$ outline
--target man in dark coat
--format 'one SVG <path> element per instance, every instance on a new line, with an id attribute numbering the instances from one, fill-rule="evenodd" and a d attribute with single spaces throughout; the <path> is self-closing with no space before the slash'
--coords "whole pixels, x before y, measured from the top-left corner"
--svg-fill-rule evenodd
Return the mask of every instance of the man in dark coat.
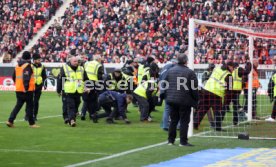
<path id="1" fill-rule="evenodd" d="M 169 87 L 165 93 L 165 98 L 167 102 L 171 112 L 170 113 L 171 122 L 169 127 L 168 140 L 168 144 L 170 145 L 174 144 L 176 136 L 176 128 L 179 121 L 180 121 L 180 146 L 193 146 L 188 143 L 188 137 L 187 139 L 189 123 L 190 121 L 191 107 L 197 107 L 198 101 L 198 81 L 195 73 L 186 66 L 188 59 L 185 54 L 181 54 L 178 58 L 178 64 L 174 67 L 169 70 L 167 75 L 165 79 L 169 83 Z"/>

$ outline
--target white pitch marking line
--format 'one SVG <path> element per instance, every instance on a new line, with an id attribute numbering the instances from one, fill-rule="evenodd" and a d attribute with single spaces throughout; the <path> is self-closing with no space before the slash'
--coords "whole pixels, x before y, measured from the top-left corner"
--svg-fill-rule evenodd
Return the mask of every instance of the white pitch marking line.
<path id="1" fill-rule="evenodd" d="M 159 143 L 157 144 L 151 145 L 144 147 L 139 148 L 130 150 L 123 152 L 115 154 L 101 158 L 93 160 L 89 160 L 87 161 L 74 164 L 66 166 L 64 167 L 76 167 L 85 165 L 101 161 L 110 159 L 126 155 L 136 152 L 142 151 L 148 149 L 160 146 L 165 144 L 168 142 L 161 142 L 163 143 Z M 196 134 L 190 137 L 200 137 L 200 135 L 203 135 L 207 133 L 213 132 L 213 130 L 209 130 L 211 131 L 201 132 Z M 227 126 L 221 128 L 226 128 L 233 127 L 233 125 L 229 125 Z M 246 123 L 251 121 L 244 121 L 246 122 L 240 122 L 242 123 Z M 176 139 L 176 140 L 180 140 L 178 139 L 180 138 Z"/>
<path id="2" fill-rule="evenodd" d="M 66 151 L 50 151 L 30 150 L 14 149 L 0 149 L 0 152 L 17 152 L 32 153 L 46 153 L 61 154 L 82 154 L 97 155 L 110 155 L 112 154 L 105 153 L 89 152 L 82 152 Z"/>
<path id="3" fill-rule="evenodd" d="M 59 117 L 62 115 L 55 115 L 51 116 L 39 117 L 38 120 L 44 119 L 53 118 Z M 15 122 L 23 122 L 26 120 L 22 119 L 20 120 L 15 120 Z M 0 122 L 1 123 L 6 123 L 6 121 L 2 122 Z"/>
<path id="4" fill-rule="evenodd" d="M 66 166 L 67 167 L 74 167 L 81 166 L 97 162 L 110 159 L 126 155 L 133 153 L 142 151 L 148 149 L 156 147 L 167 144 L 167 142 L 163 142 L 161 143 L 160 143 L 152 145 L 147 146 L 134 149 L 130 150 L 115 154 L 101 158 L 96 159 L 78 163 Z M 180 139 L 176 139 L 176 141 L 178 140 Z"/>

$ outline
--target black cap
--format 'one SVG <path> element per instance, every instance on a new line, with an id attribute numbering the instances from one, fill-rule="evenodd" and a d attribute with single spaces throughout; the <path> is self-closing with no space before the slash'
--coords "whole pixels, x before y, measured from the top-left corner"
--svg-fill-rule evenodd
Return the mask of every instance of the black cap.
<path id="1" fill-rule="evenodd" d="M 39 54 L 38 53 L 34 53 L 33 56 L 33 60 L 37 60 L 41 58 Z"/>
<path id="2" fill-rule="evenodd" d="M 29 51 L 24 51 L 22 57 L 23 60 L 30 60 L 31 59 L 31 55 Z"/>

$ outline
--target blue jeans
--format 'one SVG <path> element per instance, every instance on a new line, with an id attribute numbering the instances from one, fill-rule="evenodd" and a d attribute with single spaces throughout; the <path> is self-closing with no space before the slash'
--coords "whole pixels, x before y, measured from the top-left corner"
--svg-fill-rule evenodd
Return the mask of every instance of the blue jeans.
<path id="1" fill-rule="evenodd" d="M 165 105 L 163 115 L 162 123 L 162 127 L 163 129 L 167 129 L 169 128 L 170 120 L 170 116 L 169 118 L 170 114 L 170 108 L 166 100 L 165 101 Z M 179 129 L 180 125 L 178 122 L 177 129 Z"/>
<path id="2" fill-rule="evenodd" d="M 168 129 L 169 127 L 169 121 L 170 109 L 168 104 L 166 100 L 165 101 L 165 105 L 163 114 L 162 125 L 163 130 L 164 129 Z"/>

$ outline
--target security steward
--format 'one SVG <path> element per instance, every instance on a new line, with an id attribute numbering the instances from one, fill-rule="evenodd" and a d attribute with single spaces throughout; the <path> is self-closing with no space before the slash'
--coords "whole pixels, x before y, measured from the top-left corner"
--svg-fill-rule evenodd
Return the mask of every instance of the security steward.
<path id="1" fill-rule="evenodd" d="M 127 118 L 126 114 L 128 103 L 129 105 L 132 101 L 133 97 L 130 95 L 113 91 L 105 91 L 105 92 L 99 95 L 99 102 L 100 106 L 104 109 L 107 116 L 106 122 L 110 124 L 116 123 L 114 122 L 114 118 L 116 117 L 122 117 L 126 124 L 129 124 L 130 122 Z"/>
<path id="2" fill-rule="evenodd" d="M 274 72 L 269 82 L 268 87 L 268 95 L 270 99 L 271 104 L 273 101 L 273 106 L 272 110 L 271 117 L 265 119 L 265 121 L 270 122 L 275 122 L 276 116 L 276 101 L 275 103 L 276 95 L 276 72 Z"/>
<path id="3" fill-rule="evenodd" d="M 231 93 L 228 95 L 226 95 L 226 99 L 225 102 L 228 102 L 224 104 L 225 109 L 223 110 L 229 110 L 229 105 L 232 101 L 233 105 L 233 125 L 237 125 L 240 118 L 240 120 L 242 119 L 241 117 L 239 118 L 239 107 L 240 109 L 239 97 L 244 86 L 243 83 L 247 82 L 245 80 L 247 77 L 248 79 L 248 74 L 250 73 L 252 64 L 249 62 L 246 63 L 245 68 L 239 67 L 239 63 L 238 62 L 234 62 L 234 69 L 232 73 L 233 85 L 233 87 Z M 225 114 L 225 112 L 222 113 Z"/>
<path id="4" fill-rule="evenodd" d="M 67 102 L 66 95 L 64 91 L 64 90 L 63 88 L 61 92 L 62 104 L 62 113 L 64 121 L 65 124 L 69 124 L 69 121 L 67 109 Z M 70 54 L 70 55 L 67 56 L 66 63 L 70 63 L 70 59 L 73 57 L 72 50 Z M 59 73 L 58 77 L 56 78 L 58 78 L 57 81 L 60 77 L 61 79 L 61 74 Z"/>
<path id="5" fill-rule="evenodd" d="M 107 90 L 116 91 L 122 93 L 123 93 L 127 90 L 126 85 L 127 87 L 127 82 L 125 78 L 122 73 L 121 69 L 115 69 L 114 71 L 106 76 L 105 81 L 106 88 Z"/>
<path id="6" fill-rule="evenodd" d="M 156 64 L 154 60 L 156 60 L 152 57 L 148 57 L 146 63 L 144 67 L 144 74 L 142 78 L 142 84 L 145 81 L 152 79 L 157 79 L 159 76 L 159 68 L 157 64 Z M 157 106 L 158 101 L 158 97 L 157 96 L 153 96 L 149 99 L 148 100 L 151 105 L 150 106 L 150 112 L 152 111 L 156 111 L 155 108 L 156 104 Z"/>
<path id="7" fill-rule="evenodd" d="M 215 127 L 213 128 L 217 131 L 223 131 L 222 127 L 223 113 L 222 106 L 223 108 L 223 100 L 225 96 L 226 95 L 227 95 L 232 88 L 231 77 L 231 71 L 232 73 L 234 67 L 234 63 L 231 61 L 227 61 L 229 62 L 225 63 L 220 67 L 215 68 L 211 76 L 206 83 L 203 90 L 202 91 L 202 97 L 204 98 L 201 98 L 199 104 L 199 108 L 194 114 L 194 129 L 198 129 L 200 123 L 205 115 L 209 110 L 211 108 L 213 109 L 214 115 Z"/>
<path id="8" fill-rule="evenodd" d="M 144 72 L 142 76 L 142 80 L 141 82 L 149 80 L 152 78 L 156 79 L 157 78 L 159 77 L 159 69 L 158 65 L 153 61 L 156 60 L 152 57 L 148 57 L 145 65 L 144 66 Z"/>
<path id="9" fill-rule="evenodd" d="M 102 81 L 103 79 L 104 69 L 102 63 L 102 59 L 101 55 L 97 54 L 92 58 L 95 60 L 87 62 L 84 66 L 85 66 L 85 71 L 86 73 L 84 77 L 85 77 L 85 80 L 89 81 L 89 85 L 86 85 L 87 90 L 83 95 L 83 100 L 86 101 L 89 114 L 91 120 L 95 123 L 97 123 L 97 113 L 96 113 L 98 106 L 98 98 L 99 92 L 104 88 L 101 88 L 99 81 Z M 82 113 L 82 117 L 83 115 L 85 113 Z"/>
<path id="10" fill-rule="evenodd" d="M 138 86 L 142 81 L 142 79 L 144 75 L 144 70 L 145 72 L 144 67 L 146 62 L 142 57 L 138 59 L 138 64 L 137 77 L 137 81 L 138 85 L 137 83 Z"/>
<path id="11" fill-rule="evenodd" d="M 258 72 L 258 67 L 259 63 L 257 59 L 256 59 L 254 60 L 253 61 L 253 81 L 252 90 L 253 88 L 252 97 L 252 118 L 255 119 L 259 119 L 259 117 L 257 117 L 257 91 L 260 86 L 261 88 L 261 86 L 258 75 L 259 75 Z M 247 112 L 248 106 L 248 83 L 247 81 L 245 87 L 244 91 L 245 101 L 244 107 L 244 111 Z"/>
<path id="12" fill-rule="evenodd" d="M 70 127 L 75 127 L 76 125 L 76 115 L 78 111 L 78 108 L 80 104 L 80 97 L 84 91 L 84 78 L 85 72 L 83 68 L 84 67 L 79 66 L 77 57 L 73 56 L 68 63 L 64 64 L 60 71 L 60 76 L 57 81 L 57 92 L 60 96 L 63 88 L 66 98 L 67 110 L 69 122 Z"/>
<path id="13" fill-rule="evenodd" d="M 211 63 L 211 65 L 210 63 L 206 71 L 203 72 L 202 77 L 202 85 L 205 85 L 206 83 L 210 77 L 215 67 L 215 64 Z M 207 112 L 208 120 L 209 122 L 211 127 L 215 127 L 214 122 L 213 114 L 212 110 L 210 110 Z M 202 96 L 203 93 L 200 90 L 199 93 L 200 100 L 201 99 L 205 98 L 203 97 Z"/>
<path id="14" fill-rule="evenodd" d="M 135 58 L 135 59 L 127 61 L 122 69 L 122 73 L 124 77 L 125 77 L 128 84 L 128 86 L 126 92 L 128 94 L 132 94 L 135 89 L 138 85 L 138 70 L 139 66 L 138 62 L 138 58 Z M 137 102 L 135 98 L 133 98 L 132 102 L 135 107 L 137 107 Z"/>
<path id="15" fill-rule="evenodd" d="M 36 53 L 34 54 L 33 55 L 33 61 L 32 68 L 34 73 L 35 83 L 34 100 L 34 110 L 33 108 L 34 113 L 34 117 L 35 121 L 37 120 L 37 116 L 39 108 L 39 102 L 42 91 L 42 88 L 44 88 L 44 91 L 47 87 L 47 83 L 45 81 L 47 77 L 45 68 L 41 63 L 40 55 Z"/>
<path id="16" fill-rule="evenodd" d="M 154 96 L 155 96 L 158 90 L 158 88 L 157 83 L 153 80 L 149 80 L 140 84 L 134 91 L 133 96 L 137 99 L 140 111 L 140 121 L 147 122 L 151 122 L 152 120 L 150 116 L 151 109 L 149 108 L 152 108 L 152 103 L 149 103 L 149 99 L 150 99 Z"/>
<path id="17" fill-rule="evenodd" d="M 35 89 L 35 80 L 33 72 L 31 65 L 31 56 L 29 52 L 25 51 L 23 54 L 21 59 L 18 64 L 15 68 L 15 70 L 13 74 L 13 79 L 15 83 L 17 102 L 12 112 L 11 113 L 9 118 L 6 124 L 9 127 L 14 127 L 14 119 L 15 121 L 17 115 L 24 104 L 26 101 L 26 110 L 29 124 L 31 128 L 38 128 L 39 126 L 35 124 L 34 118 L 33 115 L 33 96 Z"/>

